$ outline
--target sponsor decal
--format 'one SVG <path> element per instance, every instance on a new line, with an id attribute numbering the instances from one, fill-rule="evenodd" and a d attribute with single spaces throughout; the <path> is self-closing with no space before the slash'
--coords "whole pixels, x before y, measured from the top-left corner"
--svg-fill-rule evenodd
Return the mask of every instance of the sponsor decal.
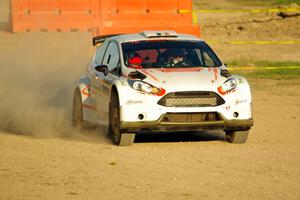
<path id="1" fill-rule="evenodd" d="M 91 85 L 88 85 L 82 89 L 82 94 L 89 97 L 91 96 L 90 91 L 91 91 L 90 86 Z"/>
<path id="2" fill-rule="evenodd" d="M 237 105 L 243 103 L 247 103 L 247 99 L 242 99 L 244 100 L 236 100 L 235 105 Z"/>
<path id="3" fill-rule="evenodd" d="M 96 90 L 91 90 L 91 89 L 90 85 L 88 85 L 82 89 L 82 94 L 89 97 L 92 95 L 90 94 L 96 94 Z"/>
<path id="4" fill-rule="evenodd" d="M 135 104 L 141 104 L 144 102 L 142 101 L 128 100 L 126 103 L 126 105 Z"/>

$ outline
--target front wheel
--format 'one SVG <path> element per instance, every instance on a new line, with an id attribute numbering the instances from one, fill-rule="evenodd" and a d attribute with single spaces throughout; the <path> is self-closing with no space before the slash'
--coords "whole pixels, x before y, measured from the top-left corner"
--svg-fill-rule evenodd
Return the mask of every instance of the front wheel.
<path id="1" fill-rule="evenodd" d="M 111 98 L 109 108 L 109 132 L 111 133 L 114 144 L 118 145 L 119 146 L 129 146 L 133 144 L 135 138 L 135 134 L 133 133 L 122 133 L 120 130 L 120 111 L 118 97 L 114 92 L 111 96 Z"/>
<path id="2" fill-rule="evenodd" d="M 228 131 L 224 132 L 226 133 L 226 138 L 229 143 L 245 143 L 247 140 L 249 132 L 249 130 L 245 131 Z"/>

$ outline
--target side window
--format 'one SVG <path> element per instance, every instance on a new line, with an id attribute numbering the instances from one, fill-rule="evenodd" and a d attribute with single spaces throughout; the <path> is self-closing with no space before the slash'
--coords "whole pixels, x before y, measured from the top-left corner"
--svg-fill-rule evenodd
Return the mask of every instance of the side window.
<path id="1" fill-rule="evenodd" d="M 196 49 L 196 53 L 198 60 L 199 61 L 198 66 L 200 66 L 204 67 L 205 66 L 205 62 L 204 59 L 205 61 L 203 54 L 203 53 L 200 49 Z"/>
<path id="2" fill-rule="evenodd" d="M 101 65 L 102 63 L 101 64 L 105 51 L 107 45 L 105 41 L 102 45 L 97 48 L 95 58 L 94 60 L 97 65 Z"/>
<path id="3" fill-rule="evenodd" d="M 120 58 L 119 51 L 117 44 L 114 42 L 110 42 L 107 49 L 103 60 L 103 64 L 108 66 L 108 70 L 111 71 L 117 71 L 117 69 L 119 66 L 119 62 Z"/>
<path id="4" fill-rule="evenodd" d="M 203 55 L 206 68 L 207 67 L 211 66 L 215 66 L 214 62 L 210 56 L 205 52 L 203 52 Z"/>

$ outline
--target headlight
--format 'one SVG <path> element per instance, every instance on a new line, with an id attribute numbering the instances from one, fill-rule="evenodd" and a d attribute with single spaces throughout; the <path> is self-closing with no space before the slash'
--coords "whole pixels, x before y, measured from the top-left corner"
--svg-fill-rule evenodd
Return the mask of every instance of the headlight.
<path id="1" fill-rule="evenodd" d="M 142 91 L 147 93 L 151 93 L 152 91 L 153 86 L 152 88 L 152 86 L 144 82 L 139 81 L 135 81 L 134 83 L 133 81 L 133 86 L 132 86 L 135 90 Z"/>
<path id="2" fill-rule="evenodd" d="M 218 89 L 219 93 L 224 95 L 225 94 L 233 90 L 237 87 L 237 83 L 235 79 L 234 78 L 230 78 L 226 80 Z"/>
<path id="3" fill-rule="evenodd" d="M 128 80 L 129 85 L 134 89 L 138 91 L 139 91 L 155 95 L 160 96 L 164 95 L 165 94 L 165 90 L 161 88 L 158 88 L 147 83 L 139 80 Z"/>

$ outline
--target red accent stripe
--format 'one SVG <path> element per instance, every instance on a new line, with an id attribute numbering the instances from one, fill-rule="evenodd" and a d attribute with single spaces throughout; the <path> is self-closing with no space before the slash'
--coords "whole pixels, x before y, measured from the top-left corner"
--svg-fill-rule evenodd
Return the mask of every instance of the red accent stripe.
<path id="1" fill-rule="evenodd" d="M 166 94 L 166 90 L 162 88 L 160 88 L 160 92 L 154 95 L 159 96 L 164 96 L 162 95 Z"/>
<path id="2" fill-rule="evenodd" d="M 224 95 L 228 93 L 223 91 L 222 92 L 222 87 L 220 87 L 222 86 L 218 87 L 218 92 L 222 95 Z"/>
<path id="3" fill-rule="evenodd" d="M 96 110 L 96 107 L 86 104 L 82 104 L 82 107 L 85 108 L 93 110 Z"/>
<path id="4" fill-rule="evenodd" d="M 214 68 L 214 72 L 215 80 L 219 79 L 218 78 L 218 68 Z"/>
<path id="5" fill-rule="evenodd" d="M 195 67 L 197 68 L 192 67 L 194 68 L 168 68 L 158 69 L 154 69 L 162 72 L 168 72 L 166 73 L 171 72 L 197 72 L 203 70 L 203 68 Z"/>
<path id="6" fill-rule="evenodd" d="M 149 76 L 153 79 L 157 81 L 159 81 L 156 77 L 149 72 L 148 72 L 145 70 L 139 70 L 141 71 L 145 74 Z"/>
<path id="7" fill-rule="evenodd" d="M 222 95 L 231 94 L 229 93 L 233 93 L 237 90 L 236 89 L 229 91 L 225 92 L 223 91 L 221 86 L 219 87 L 218 88 L 218 92 Z"/>

